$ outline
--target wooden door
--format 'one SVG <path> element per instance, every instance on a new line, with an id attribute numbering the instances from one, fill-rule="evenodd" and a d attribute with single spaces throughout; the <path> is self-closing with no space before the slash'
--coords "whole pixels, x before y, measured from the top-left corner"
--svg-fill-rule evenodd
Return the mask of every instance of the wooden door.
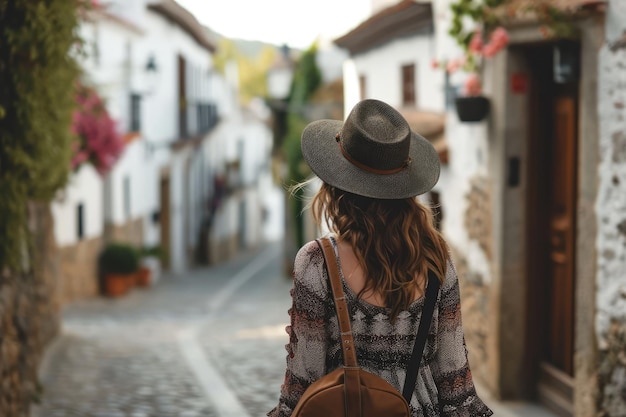
<path id="1" fill-rule="evenodd" d="M 171 237 L 170 239 L 170 181 L 169 177 L 162 177 L 160 184 L 160 213 L 159 217 L 160 225 L 160 239 L 161 245 L 164 251 L 163 258 L 163 268 L 167 270 L 170 266 L 169 258 L 170 246 Z"/>
<path id="2" fill-rule="evenodd" d="M 547 360 L 558 369 L 573 377 L 574 308 L 575 226 L 575 216 L 576 194 L 575 190 L 576 176 L 576 128 L 575 103 L 573 97 L 559 97 L 555 99 L 554 134 L 554 149 L 552 165 L 552 195 L 550 207 L 550 244 L 551 300 L 550 341 Z"/>
<path id="3" fill-rule="evenodd" d="M 573 391 L 574 369 L 573 364 L 575 315 L 575 267 L 577 187 L 578 97 L 577 83 L 556 84 L 552 76 L 553 50 L 550 44 L 530 46 L 525 52 L 527 61 L 533 64 L 529 69 L 529 114 L 527 150 L 528 160 L 526 175 L 527 186 L 526 203 L 526 280 L 527 288 L 525 362 L 523 379 L 525 392 L 528 397 L 537 399 L 559 416 L 573 417 Z"/>
<path id="4" fill-rule="evenodd" d="M 574 96 L 555 96 L 553 103 L 553 128 L 551 158 L 547 171 L 550 181 L 548 199 L 546 206 L 548 217 L 547 243 L 548 252 L 547 269 L 548 275 L 546 323 L 547 331 L 543 346 L 540 367 L 539 394 L 543 402 L 562 416 L 573 416 L 573 386 L 574 368 L 573 363 L 574 341 L 575 249 L 576 199 L 577 131 L 576 100 Z"/>

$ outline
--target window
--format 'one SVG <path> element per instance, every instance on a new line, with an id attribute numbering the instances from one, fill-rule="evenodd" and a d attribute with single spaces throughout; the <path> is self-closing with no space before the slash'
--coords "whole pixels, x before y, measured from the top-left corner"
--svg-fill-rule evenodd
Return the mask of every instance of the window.
<path id="1" fill-rule="evenodd" d="M 367 95 L 366 92 L 366 79 L 365 75 L 361 75 L 359 76 L 359 80 L 360 96 L 361 100 L 365 99 Z"/>
<path id="2" fill-rule="evenodd" d="M 78 240 L 82 240 L 85 236 L 84 219 L 84 204 L 80 202 L 77 206 L 77 212 L 76 210 L 77 215 L 76 220 L 77 218 L 77 236 Z"/>
<path id="3" fill-rule="evenodd" d="M 141 95 L 132 93 L 130 96 L 130 132 L 141 132 Z"/>
<path id="4" fill-rule="evenodd" d="M 412 107 L 416 107 L 415 92 L 416 88 L 415 81 L 415 64 L 409 64 L 402 66 L 402 100 L 403 106 Z"/>

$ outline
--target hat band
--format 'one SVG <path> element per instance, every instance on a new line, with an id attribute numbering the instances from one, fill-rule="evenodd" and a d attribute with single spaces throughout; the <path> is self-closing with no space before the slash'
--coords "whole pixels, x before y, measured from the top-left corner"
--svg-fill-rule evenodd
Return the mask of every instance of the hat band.
<path id="1" fill-rule="evenodd" d="M 400 167 L 394 169 L 386 170 L 379 169 L 373 168 L 358 161 L 354 159 L 347 153 L 343 147 L 338 133 L 336 136 L 336 140 L 338 144 L 340 150 L 343 156 L 351 163 L 357 167 L 363 170 L 373 173 L 383 175 L 388 175 L 395 174 L 402 171 L 409 166 L 411 162 L 411 158 L 409 156 L 407 159 Z"/>

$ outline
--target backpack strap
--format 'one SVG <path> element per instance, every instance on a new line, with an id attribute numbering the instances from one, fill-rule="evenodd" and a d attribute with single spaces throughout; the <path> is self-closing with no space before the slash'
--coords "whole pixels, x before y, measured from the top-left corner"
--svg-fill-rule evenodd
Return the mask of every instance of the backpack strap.
<path id="1" fill-rule="evenodd" d="M 316 239 L 324 254 L 325 263 L 330 280 L 340 331 L 343 356 L 344 370 L 344 393 L 346 412 L 346 417 L 361 417 L 361 398 L 359 368 L 357 363 L 356 354 L 348 309 L 339 272 L 337 259 L 331 242 L 329 238 Z"/>
<path id="2" fill-rule="evenodd" d="M 411 358 L 408 364 L 403 392 L 403 398 L 410 404 L 415 387 L 419 367 L 428 335 L 439 290 L 440 282 L 432 270 L 428 270 L 428 282 L 426 290 L 425 301 Z"/>

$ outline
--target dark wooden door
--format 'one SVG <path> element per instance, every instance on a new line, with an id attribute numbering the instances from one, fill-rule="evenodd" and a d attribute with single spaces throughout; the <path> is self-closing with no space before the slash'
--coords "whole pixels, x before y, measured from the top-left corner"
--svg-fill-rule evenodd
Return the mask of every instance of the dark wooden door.
<path id="1" fill-rule="evenodd" d="M 551 178 L 553 178 L 550 207 L 550 261 L 551 287 L 550 341 L 546 359 L 552 365 L 569 376 L 573 376 L 574 312 L 575 232 L 576 186 L 576 121 L 575 102 L 572 97 L 556 97 L 554 107 L 554 147 Z"/>
<path id="2" fill-rule="evenodd" d="M 546 336 L 543 342 L 539 376 L 539 396 L 542 401 L 561 416 L 573 416 L 573 385 L 574 369 L 573 364 L 575 319 L 574 314 L 575 275 L 576 210 L 577 122 L 576 108 L 577 102 L 574 96 L 564 95 L 553 98 L 551 156 L 547 172 L 549 176 L 548 211 L 546 242 L 548 250 L 547 269 L 547 286 Z"/>
<path id="3" fill-rule="evenodd" d="M 526 268 L 527 278 L 527 315 L 524 390 L 528 396 L 537 399 L 560 416 L 573 417 L 573 406 L 575 303 L 576 228 L 578 143 L 578 84 L 555 84 L 552 74 L 553 52 L 551 45 L 530 46 L 525 52 L 527 61 L 533 63 L 529 71 L 530 82 L 529 101 L 527 192 Z"/>
<path id="4" fill-rule="evenodd" d="M 170 259 L 169 255 L 170 251 L 170 243 L 171 239 L 170 234 L 170 181 L 169 177 L 162 177 L 160 184 L 160 213 L 159 217 L 160 225 L 160 239 L 161 245 L 164 251 L 163 258 L 163 265 L 164 269 L 169 269 L 170 265 Z"/>

